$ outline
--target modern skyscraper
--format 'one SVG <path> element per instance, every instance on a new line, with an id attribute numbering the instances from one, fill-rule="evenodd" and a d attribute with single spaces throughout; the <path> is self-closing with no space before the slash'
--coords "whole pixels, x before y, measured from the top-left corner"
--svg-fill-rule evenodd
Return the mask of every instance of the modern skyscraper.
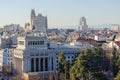
<path id="1" fill-rule="evenodd" d="M 81 31 L 86 32 L 88 29 L 88 25 L 87 25 L 85 17 L 81 17 L 80 20 L 79 27 L 79 31 Z"/>

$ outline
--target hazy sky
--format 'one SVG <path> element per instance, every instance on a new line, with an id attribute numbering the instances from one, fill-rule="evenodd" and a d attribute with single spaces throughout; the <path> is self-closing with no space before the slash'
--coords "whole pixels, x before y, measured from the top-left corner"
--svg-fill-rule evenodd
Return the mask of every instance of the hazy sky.
<path id="1" fill-rule="evenodd" d="M 30 13 L 31 9 L 35 9 L 36 13 L 36 14 L 41 13 L 46 16 L 47 14 L 48 18 L 48 26 L 51 28 L 55 27 L 68 26 L 74 26 L 79 24 L 79 18 L 82 16 L 86 17 L 87 21 L 87 24 L 90 25 L 108 24 L 112 23 L 113 25 L 114 23 L 119 24 L 120 22 L 120 0 L 0 0 L 0 24 L 1 28 L 3 25 L 14 23 L 15 24 L 21 24 L 23 27 L 24 23 L 31 21 L 30 20 Z"/>

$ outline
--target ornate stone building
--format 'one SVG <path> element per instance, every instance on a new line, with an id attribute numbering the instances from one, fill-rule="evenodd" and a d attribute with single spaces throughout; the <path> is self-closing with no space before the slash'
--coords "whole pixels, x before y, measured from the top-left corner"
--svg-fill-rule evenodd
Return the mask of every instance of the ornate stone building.
<path id="1" fill-rule="evenodd" d="M 58 59 L 60 52 L 64 52 L 65 54 L 65 56 L 64 56 L 66 60 L 69 60 L 70 64 L 73 64 L 74 60 L 74 58 L 80 54 L 80 47 L 74 46 L 63 45 L 57 44 L 48 40 L 46 36 L 29 35 L 21 37 L 18 37 L 18 44 L 16 50 L 15 48 L 13 52 L 14 58 L 14 63 L 13 61 L 14 65 L 13 64 L 14 68 L 14 71 L 20 74 L 27 73 L 29 75 L 33 75 L 38 74 L 36 75 L 43 74 L 44 72 L 44 77 L 46 73 L 48 75 L 50 73 L 51 73 L 55 75 L 54 73 L 56 73 L 58 69 Z"/>
<path id="2" fill-rule="evenodd" d="M 48 25 L 47 27 L 47 17 L 42 15 L 43 14 L 38 14 L 36 17 L 35 10 L 33 9 L 31 10 L 30 21 L 30 30 L 35 31 L 39 32 L 37 31 L 45 33 L 47 32 Z"/>

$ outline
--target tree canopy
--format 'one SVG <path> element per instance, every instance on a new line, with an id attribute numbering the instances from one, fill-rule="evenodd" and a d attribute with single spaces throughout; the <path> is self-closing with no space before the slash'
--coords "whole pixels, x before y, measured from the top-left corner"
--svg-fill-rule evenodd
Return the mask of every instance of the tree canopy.
<path id="1" fill-rule="evenodd" d="M 101 71 L 103 71 L 102 68 L 103 70 L 102 65 L 101 63 L 103 62 L 101 62 L 103 57 L 103 53 L 101 48 L 98 48 L 94 50 L 87 49 L 84 53 L 85 54 L 81 54 L 80 57 L 79 55 L 73 66 L 71 67 L 70 72 L 70 79 L 73 80 L 106 80 L 104 73 Z"/>

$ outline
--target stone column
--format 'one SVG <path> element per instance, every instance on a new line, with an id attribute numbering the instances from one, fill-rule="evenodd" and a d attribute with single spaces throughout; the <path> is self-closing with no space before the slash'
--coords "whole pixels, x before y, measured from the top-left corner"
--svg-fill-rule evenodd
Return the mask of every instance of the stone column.
<path id="1" fill-rule="evenodd" d="M 49 71 L 51 71 L 51 65 L 52 67 L 51 61 L 51 57 L 49 57 Z"/>
<path id="2" fill-rule="evenodd" d="M 28 64 L 29 65 L 28 63 L 29 59 L 30 58 L 26 58 L 26 65 L 27 69 L 26 67 L 26 72 L 28 72 L 29 68 Z"/>
<path id="3" fill-rule="evenodd" d="M 27 71 L 27 67 L 26 64 L 27 66 L 27 62 L 26 58 L 23 58 L 23 71 L 26 72 Z"/>
<path id="4" fill-rule="evenodd" d="M 28 67 L 27 65 L 28 69 L 28 72 L 31 72 L 31 58 L 28 58 Z"/>

